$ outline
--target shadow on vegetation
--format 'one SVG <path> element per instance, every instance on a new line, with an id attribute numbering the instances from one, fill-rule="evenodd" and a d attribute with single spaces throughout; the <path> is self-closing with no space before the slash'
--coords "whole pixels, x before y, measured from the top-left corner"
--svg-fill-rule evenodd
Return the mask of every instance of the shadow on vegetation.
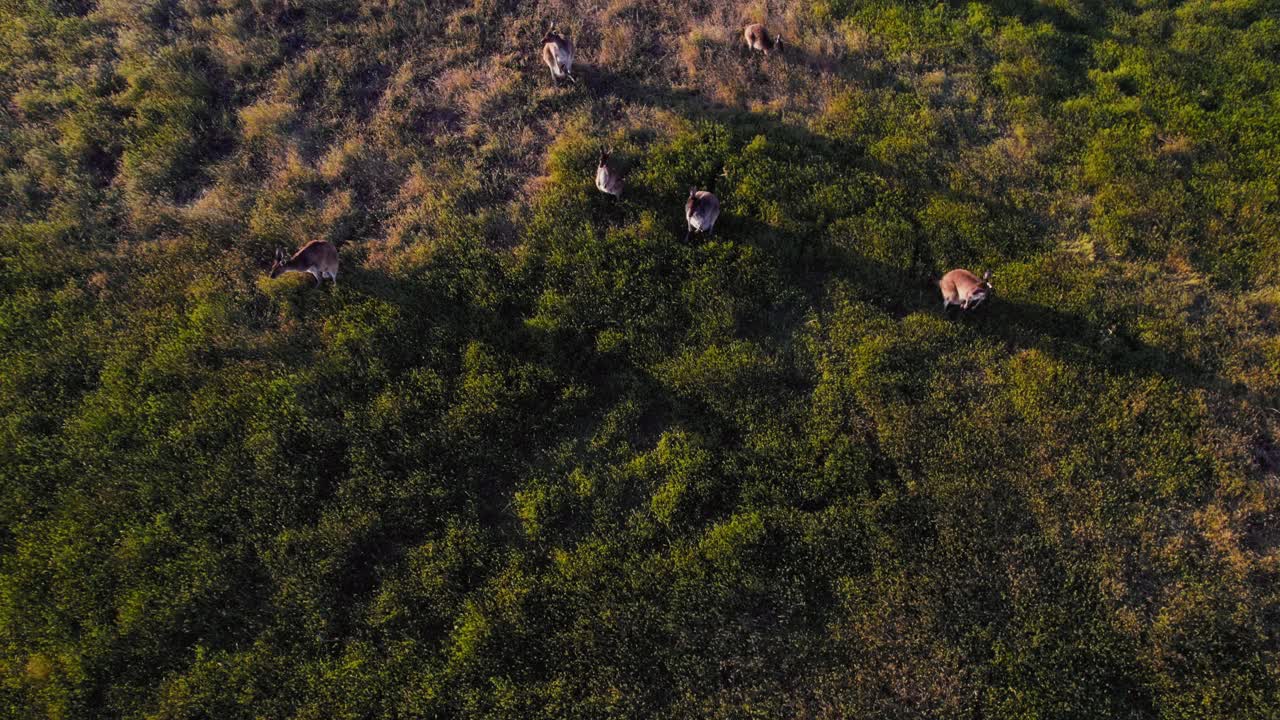
<path id="1" fill-rule="evenodd" d="M 1117 372 L 1163 376 L 1191 386 L 1218 391 L 1239 389 L 1186 357 L 1149 344 L 1122 329 L 1100 326 L 1077 314 L 1045 306 L 1003 299 L 998 290 L 992 300 L 971 313 L 950 312 L 952 321 L 965 323 L 981 334 L 1002 341 L 1013 349 L 1036 349 Z M 917 312 L 942 313 L 936 279 L 930 276 L 931 260 L 917 235 L 912 269 L 900 268 L 821 241 L 782 232 L 771 239 L 761 238 L 726 205 L 714 238 L 752 242 L 771 256 L 777 270 L 791 287 L 804 293 L 813 308 L 821 305 L 826 284 L 834 279 L 852 282 L 859 290 L 861 298 L 899 319 Z M 730 127 L 739 139 L 757 134 L 798 145 L 892 181 L 902 181 L 893 170 L 864 155 L 854 156 L 805 127 L 784 122 L 772 116 L 712 102 L 695 90 L 676 90 L 655 85 L 643 79 L 597 67 L 584 68 L 582 81 L 599 102 L 608 94 L 628 102 L 645 103 L 672 111 L 689 120 L 710 120 Z M 815 67 L 831 61 L 788 48 L 787 55 L 768 58 Z M 634 193 L 627 199 L 637 207 L 659 207 L 677 200 Z M 777 338 L 789 337 L 798 327 L 772 327 L 770 334 Z M 788 313 L 791 323 L 802 322 L 803 313 Z M 695 235 L 693 243 L 707 241 Z M 672 217 L 680 215 L 673 204 Z M 682 224 L 672 219 L 673 229 Z"/>
<path id="2" fill-rule="evenodd" d="M 739 108 L 734 108 L 709 100 L 695 89 L 675 89 L 655 85 L 641 78 L 595 67 L 585 74 L 583 82 L 599 101 L 606 95 L 612 95 L 624 101 L 650 105 L 674 112 L 691 121 L 709 120 L 732 127 L 740 135 L 759 133 L 803 143 L 835 153 L 827 139 L 802 126 L 781 122 L 773 117 Z"/>
<path id="3" fill-rule="evenodd" d="M 849 250 L 833 249 L 830 276 L 853 283 L 863 293 L 859 298 L 900 319 L 914 313 L 942 313 L 952 321 L 963 323 L 982 335 L 999 340 L 1014 350 L 1038 349 L 1077 363 L 1098 366 L 1115 372 L 1165 377 L 1190 386 L 1216 391 L 1238 392 L 1244 390 L 1239 384 L 1229 383 L 1186 357 L 1152 345 L 1119 328 L 1102 326 L 1079 315 L 1045 306 L 1002 298 L 998 288 L 991 299 L 973 311 L 943 310 L 936 281 L 932 278 L 865 257 Z"/>

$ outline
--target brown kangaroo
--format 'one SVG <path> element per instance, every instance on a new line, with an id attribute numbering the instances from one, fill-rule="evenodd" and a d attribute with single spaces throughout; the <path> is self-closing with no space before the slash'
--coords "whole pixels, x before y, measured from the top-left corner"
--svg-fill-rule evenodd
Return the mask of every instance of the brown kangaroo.
<path id="1" fill-rule="evenodd" d="M 781 53 L 783 49 L 783 39 L 779 36 L 770 33 L 763 24 L 755 23 L 747 26 L 744 30 L 744 38 L 750 50 L 762 51 L 766 56 L 775 51 Z"/>
<path id="2" fill-rule="evenodd" d="M 715 195 L 707 191 L 700 191 L 691 186 L 685 210 L 686 214 L 687 226 L 686 241 L 695 232 L 711 234 L 720 211 L 720 203 Z"/>
<path id="3" fill-rule="evenodd" d="M 600 191 L 617 197 L 621 196 L 623 189 L 623 181 L 619 173 L 612 171 L 607 164 L 612 150 L 604 150 L 599 158 L 596 176 L 596 186 Z"/>
<path id="4" fill-rule="evenodd" d="M 286 259 L 284 248 L 277 248 L 275 258 L 270 270 L 270 277 L 274 279 L 283 273 L 292 272 L 310 273 L 314 278 L 318 286 L 324 278 L 330 279 L 335 285 L 339 266 L 337 249 L 327 241 L 316 240 L 306 244 L 291 257 Z"/>
<path id="5" fill-rule="evenodd" d="M 944 275 L 939 282 L 939 286 L 942 293 L 944 310 L 951 305 L 957 305 L 963 310 L 975 308 L 992 293 L 993 287 L 990 282 L 991 272 L 985 272 L 981 278 L 964 269 L 954 269 Z"/>
<path id="6" fill-rule="evenodd" d="M 549 68 L 553 77 L 558 83 L 562 78 L 576 83 L 576 79 L 572 75 L 574 48 L 571 41 L 555 32 L 555 26 L 553 22 L 542 40 L 542 60 Z"/>

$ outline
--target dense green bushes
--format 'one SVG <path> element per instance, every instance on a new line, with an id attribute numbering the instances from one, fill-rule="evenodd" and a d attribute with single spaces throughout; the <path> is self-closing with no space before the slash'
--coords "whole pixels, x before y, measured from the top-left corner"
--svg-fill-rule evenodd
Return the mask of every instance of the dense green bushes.
<path id="1" fill-rule="evenodd" d="M 817 3 L 774 9 L 789 52 L 762 61 L 739 48 L 739 6 L 540 6 L 230 2 L 0 2 L 0 650 L 0 707 L 8 717 L 1260 717 L 1277 708 L 1277 395 L 1280 391 L 1275 3 Z M 336 287 L 263 277 L 273 249 L 313 239 L 337 243 L 343 264 Z M 942 313 L 932 278 L 955 266 L 995 270 L 995 297 L 974 314 Z M 580 84 L 554 89 L 532 56 L 549 19 L 567 27 L 580 49 Z M 689 185 L 713 190 L 724 204 L 714 237 L 684 241 L 683 204 Z M 621 200 L 594 191 L 591 172 L 603 146 L 627 177 Z"/>

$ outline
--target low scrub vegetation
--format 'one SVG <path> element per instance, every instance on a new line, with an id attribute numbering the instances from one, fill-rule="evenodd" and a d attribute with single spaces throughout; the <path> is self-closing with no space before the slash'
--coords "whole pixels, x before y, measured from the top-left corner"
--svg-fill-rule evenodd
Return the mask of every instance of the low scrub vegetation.
<path id="1" fill-rule="evenodd" d="M 53 718 L 586 717 L 1269 718 L 1280 705 L 1280 10 L 1274 1 L 917 3 L 898 0 L 676 5 L 640 0 L 540 3 L 0 0 L 0 715 Z M 336 244 L 340 280 L 317 290 L 308 276 L 264 277 L 275 251 L 313 240 Z M 974 312 L 944 311 L 935 280 L 953 267 L 993 271 L 994 295 Z M 555 84 L 537 54 L 551 20 L 576 44 L 575 84 Z M 714 191 L 723 208 L 713 236 L 684 239 L 688 187 Z M 749 54 L 740 30 L 761 21 L 786 37 L 784 53 Z M 595 158 L 607 147 L 627 186 L 619 199 L 594 189 Z"/>

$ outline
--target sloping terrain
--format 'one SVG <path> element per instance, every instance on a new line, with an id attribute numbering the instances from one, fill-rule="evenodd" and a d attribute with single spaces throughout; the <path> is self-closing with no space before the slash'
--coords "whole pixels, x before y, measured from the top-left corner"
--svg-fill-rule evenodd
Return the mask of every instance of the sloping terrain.
<path id="1" fill-rule="evenodd" d="M 750 3 L 256 0 L 0 0 L 0 715 L 18 718 L 712 717 L 929 718 L 1272 718 L 1280 704 L 1280 8 L 1275 0 L 933 3 L 893 0 Z M 274 251 L 318 239 L 338 245 L 339 283 L 314 290 L 309 276 L 265 277 Z M 943 312 L 935 279 L 952 267 L 994 271 L 995 296 L 973 313 Z M 537 54 L 553 20 L 577 44 L 576 84 L 556 85 Z M 724 208 L 713 236 L 684 240 L 683 203 L 690 185 L 715 191 Z M 620 200 L 594 190 L 595 157 L 610 146 L 627 185 Z M 786 39 L 782 55 L 749 55 L 740 28 L 762 20 Z"/>

